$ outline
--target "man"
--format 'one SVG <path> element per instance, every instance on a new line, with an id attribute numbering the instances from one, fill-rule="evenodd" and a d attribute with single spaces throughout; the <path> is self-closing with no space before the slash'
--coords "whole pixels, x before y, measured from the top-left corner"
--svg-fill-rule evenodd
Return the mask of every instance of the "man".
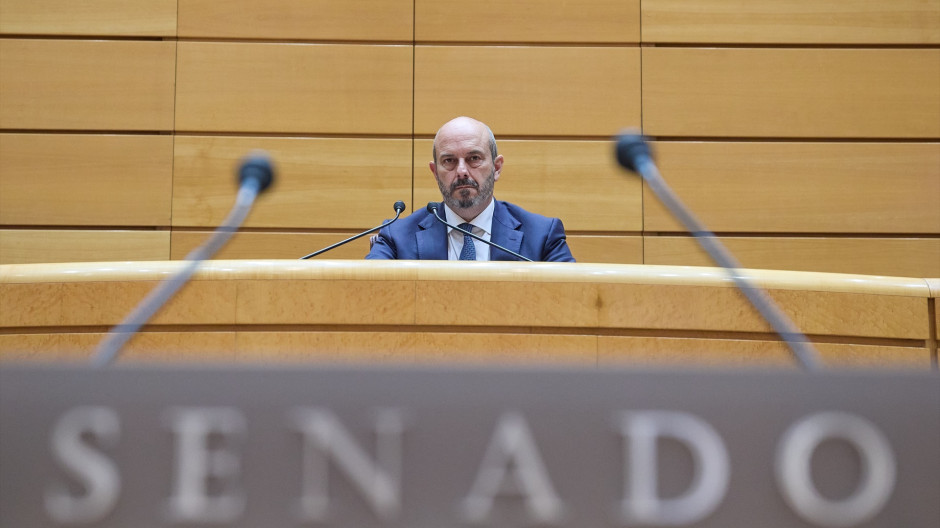
<path id="1" fill-rule="evenodd" d="M 441 191 L 443 202 L 437 210 L 449 223 L 469 230 L 465 224 L 469 224 L 474 234 L 535 261 L 574 261 L 567 244 L 563 225 L 560 220 L 528 212 L 516 205 L 493 199 L 494 184 L 499 178 L 504 159 L 498 154 L 495 138 L 486 124 L 467 117 L 458 117 L 443 125 L 434 137 L 433 158 L 429 165 Z M 519 260 L 512 255 L 474 239 L 444 225 L 423 207 L 410 215 L 382 229 L 376 237 L 367 259 L 454 260 Z"/>

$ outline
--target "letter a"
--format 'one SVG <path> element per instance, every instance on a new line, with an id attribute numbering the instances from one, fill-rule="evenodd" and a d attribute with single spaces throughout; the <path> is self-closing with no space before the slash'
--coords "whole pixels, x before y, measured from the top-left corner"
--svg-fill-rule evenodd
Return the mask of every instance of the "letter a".
<path id="1" fill-rule="evenodd" d="M 492 509 L 495 496 L 507 492 L 516 492 L 525 496 L 525 504 L 533 523 L 556 524 L 562 520 L 564 506 L 554 489 L 534 440 L 523 416 L 519 413 L 509 412 L 502 416 L 497 426 L 469 495 L 463 500 L 462 511 L 467 522 L 480 524 L 487 522 Z M 509 466 L 516 468 L 510 480 Z"/>

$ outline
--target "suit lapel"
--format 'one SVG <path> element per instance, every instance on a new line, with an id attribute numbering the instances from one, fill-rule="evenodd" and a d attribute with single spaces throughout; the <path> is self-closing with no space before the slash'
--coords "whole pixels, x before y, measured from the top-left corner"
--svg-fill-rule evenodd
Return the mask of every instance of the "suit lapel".
<path id="1" fill-rule="evenodd" d="M 501 201 L 496 201 L 493 220 L 492 229 L 491 240 L 495 243 L 519 254 L 524 234 L 520 229 L 521 224 L 509 211 Z M 516 260 L 514 257 L 496 248 L 490 248 L 490 260 Z"/>
<path id="2" fill-rule="evenodd" d="M 420 229 L 415 233 L 416 243 L 417 258 L 421 260 L 448 260 L 447 248 L 447 238 L 446 227 L 436 219 L 433 215 L 429 214 L 418 225 Z"/>

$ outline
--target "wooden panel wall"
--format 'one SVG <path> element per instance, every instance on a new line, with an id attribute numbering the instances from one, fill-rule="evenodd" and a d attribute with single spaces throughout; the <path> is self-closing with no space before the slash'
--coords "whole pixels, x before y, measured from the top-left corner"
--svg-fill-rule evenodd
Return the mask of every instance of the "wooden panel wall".
<path id="1" fill-rule="evenodd" d="M 936 207 L 940 189 L 940 150 L 935 145 L 922 143 L 824 142 L 731 142 L 689 142 L 671 141 L 654 144 L 661 159 L 661 170 L 668 175 L 671 185 L 714 231 L 814 233 L 898 233 L 940 234 L 940 208 Z M 645 228 L 657 231 L 676 231 L 681 227 L 646 189 Z"/>
<path id="2" fill-rule="evenodd" d="M 173 126 L 174 74 L 175 43 L 159 41 L 109 41 L 34 39 L 3 39 L 0 43 L 0 123 L 6 129 L 61 129 L 74 130 L 171 131 Z"/>
<path id="3" fill-rule="evenodd" d="M 362 134 L 410 134 L 411 128 L 412 47 L 407 46 L 275 43 L 180 42 L 177 56 L 176 130 L 180 131 L 231 132 Z"/>
<path id="4" fill-rule="evenodd" d="M 940 56 L 939 49 L 875 49 L 655 48 L 644 50 L 643 90 L 644 131 L 651 135 L 721 137 L 900 138 L 930 139 L 940 136 Z"/>
<path id="5" fill-rule="evenodd" d="M 624 127 L 640 128 L 653 138 L 662 173 L 708 227 L 722 235 L 747 267 L 926 277 L 940 276 L 940 0 L 704 0 L 691 4 L 678 0 L 520 0 L 231 0 L 0 0 L 0 263 L 183 258 L 224 216 L 235 198 L 234 166 L 251 149 L 264 148 L 274 155 L 280 178 L 221 256 L 229 258 L 296 258 L 391 218 L 393 201 L 404 200 L 410 211 L 440 197 L 427 168 L 431 137 L 445 120 L 467 114 L 491 124 L 506 160 L 496 197 L 563 219 L 576 257 L 583 262 L 703 265 L 709 262 L 659 204 L 646 185 L 614 164 L 610 138 Z M 369 250 L 362 239 L 323 257 L 359 259 Z"/>
<path id="6" fill-rule="evenodd" d="M 122 36 L 131 37 L 175 37 L 177 22 L 177 0 L 0 0 L 0 33 L 18 35 Z"/>
<path id="7" fill-rule="evenodd" d="M 940 20 L 937 3 L 931 0 L 895 0 L 888 2 L 877 0 L 749 0 L 745 2 L 729 0 L 696 0 L 692 10 L 687 0 L 643 0 L 643 42 L 662 43 L 721 44 L 734 43 L 757 44 L 813 44 L 821 47 L 842 44 L 883 45 L 917 45 L 940 44 Z"/>
<path id="8" fill-rule="evenodd" d="M 263 2 L 256 0 L 229 0 L 222 2 L 211 0 L 179 0 L 178 33 L 180 37 L 200 39 L 209 38 L 289 40 L 389 41 L 406 42 L 411 40 L 413 35 L 413 0 L 267 0 Z"/>

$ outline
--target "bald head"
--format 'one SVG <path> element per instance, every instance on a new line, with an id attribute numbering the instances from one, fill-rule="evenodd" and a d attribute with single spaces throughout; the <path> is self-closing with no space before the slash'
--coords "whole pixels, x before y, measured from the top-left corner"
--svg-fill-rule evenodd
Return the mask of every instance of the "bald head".
<path id="1" fill-rule="evenodd" d="M 437 157 L 439 142 L 442 137 L 463 136 L 478 136 L 488 145 L 492 160 L 498 156 L 497 147 L 495 137 L 492 131 L 485 123 L 469 117 L 462 116 L 453 119 L 444 124 L 437 132 L 434 139 L 432 153 L 434 161 L 438 161 Z"/>
<path id="2" fill-rule="evenodd" d="M 494 186 L 499 177 L 504 158 L 498 155 L 495 139 L 489 127 L 479 121 L 466 117 L 459 117 L 446 123 L 440 128 L 435 137 L 433 151 L 434 160 L 430 162 L 429 167 L 437 182 L 444 201 L 451 210 L 467 221 L 471 221 L 492 202 Z"/>

